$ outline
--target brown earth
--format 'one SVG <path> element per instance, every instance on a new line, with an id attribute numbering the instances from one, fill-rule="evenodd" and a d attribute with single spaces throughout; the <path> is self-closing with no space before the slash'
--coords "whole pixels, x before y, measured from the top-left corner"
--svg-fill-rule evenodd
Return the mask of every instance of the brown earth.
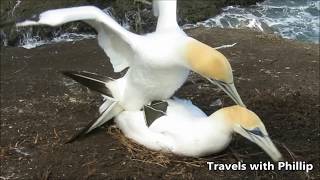
<path id="1" fill-rule="evenodd" d="M 208 171 L 206 161 L 225 163 L 237 163 L 240 159 L 245 163 L 270 161 L 269 157 L 258 147 L 240 136 L 236 135 L 229 148 L 220 154 L 202 158 L 186 158 L 149 151 L 128 141 L 114 128 L 102 127 L 83 139 L 70 144 L 63 143 L 89 121 L 98 116 L 97 110 L 101 100 L 100 96 L 62 76 L 58 71 L 65 70 L 85 70 L 115 77 L 120 76 L 113 73 L 105 55 L 94 40 L 83 41 L 42 46 L 31 50 L 19 48 L 1 48 L 1 149 L 0 153 L 1 165 L 1 178 L 18 179 L 103 179 L 107 178 L 128 179 L 270 179 L 320 179 L 319 140 L 319 53 L 318 45 L 308 44 L 285 40 L 273 36 L 245 30 L 208 29 L 195 29 L 188 32 L 192 36 L 214 47 L 237 42 L 235 47 L 221 50 L 232 63 L 237 88 L 248 108 L 256 112 L 264 122 L 271 137 L 288 161 L 305 161 L 314 165 L 314 170 L 308 173 L 300 171 Z M 226 95 L 193 73 L 183 87 L 177 92 L 177 96 L 191 99 L 208 114 L 218 108 L 209 106 L 216 98 L 221 98 L 224 107 L 233 103 Z"/>

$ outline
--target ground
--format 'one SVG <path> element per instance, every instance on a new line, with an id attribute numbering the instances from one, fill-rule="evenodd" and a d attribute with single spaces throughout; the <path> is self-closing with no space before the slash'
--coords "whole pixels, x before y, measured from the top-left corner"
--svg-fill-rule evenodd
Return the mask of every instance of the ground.
<path id="1" fill-rule="evenodd" d="M 235 82 L 240 95 L 248 107 L 261 117 L 271 137 L 287 161 L 305 161 L 314 165 L 314 170 L 308 173 L 301 171 L 208 171 L 207 161 L 226 163 L 236 163 L 242 159 L 244 163 L 272 161 L 259 147 L 236 134 L 229 148 L 218 154 L 202 158 L 189 158 L 149 151 L 129 141 L 111 123 L 80 140 L 70 144 L 63 143 L 83 127 L 89 121 L 97 117 L 101 99 L 99 95 L 62 76 L 59 71 L 64 70 L 85 70 L 119 78 L 119 74 L 114 74 L 106 56 L 94 40 L 90 40 L 42 46 L 35 49 L 28 50 L 20 48 L 1 48 L 1 149 L 0 153 L 1 165 L 1 179 L 100 179 L 104 178 L 153 179 L 206 179 L 210 178 L 221 179 L 316 179 L 320 178 L 319 167 L 319 58 L 319 46 L 280 39 L 276 36 L 262 34 L 245 30 L 207 29 L 194 29 L 187 32 L 192 36 L 214 47 L 224 44 L 238 43 L 234 47 L 220 50 L 230 61 L 234 70 Z M 220 97 L 223 106 L 231 105 L 232 101 L 222 92 L 197 75 L 193 73 L 186 83 L 175 95 L 190 99 L 208 114 L 220 108 L 210 104 Z"/>

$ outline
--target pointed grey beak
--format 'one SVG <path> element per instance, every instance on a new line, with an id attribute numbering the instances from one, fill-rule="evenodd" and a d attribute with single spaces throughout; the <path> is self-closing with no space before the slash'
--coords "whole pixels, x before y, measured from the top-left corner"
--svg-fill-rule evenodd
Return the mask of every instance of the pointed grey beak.
<path id="1" fill-rule="evenodd" d="M 261 148 L 271 157 L 274 162 L 283 161 L 283 157 L 268 135 L 268 134 L 261 133 L 263 132 L 258 128 L 255 128 L 251 130 L 248 130 L 244 128 L 240 128 L 243 130 L 237 132 L 252 142 L 256 144 Z"/>
<path id="2" fill-rule="evenodd" d="M 268 136 L 262 137 L 255 136 L 252 141 L 262 148 L 272 159 L 272 160 L 276 162 L 281 161 L 284 159 L 279 151 Z"/>
<path id="3" fill-rule="evenodd" d="M 213 80 L 209 78 L 207 78 L 211 83 L 216 85 L 222 89 L 235 103 L 241 106 L 246 107 L 237 91 L 235 86 L 234 83 L 226 83 L 221 81 Z"/>

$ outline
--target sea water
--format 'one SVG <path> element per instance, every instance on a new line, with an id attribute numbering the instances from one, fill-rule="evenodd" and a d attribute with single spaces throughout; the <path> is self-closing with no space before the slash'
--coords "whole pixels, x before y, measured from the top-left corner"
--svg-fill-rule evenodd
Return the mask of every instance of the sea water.
<path id="1" fill-rule="evenodd" d="M 248 28 L 265 32 L 278 34 L 284 38 L 313 43 L 319 43 L 319 23 L 320 1 L 316 0 L 267 0 L 265 1 L 249 7 L 231 6 L 223 8 L 220 14 L 207 20 L 193 24 L 186 24 L 181 27 L 185 29 L 202 26 L 210 28 L 210 27 L 233 28 Z M 76 41 L 78 40 L 95 38 L 95 35 L 91 34 L 61 33 L 50 41 L 46 40 L 42 40 L 40 36 L 31 36 L 27 33 L 25 33 L 23 38 L 20 43 L 20 47 L 28 48 L 29 49 L 45 44 L 69 41 Z M 112 16 L 110 7 L 103 10 L 108 14 Z M 127 24 L 128 23 L 122 22 L 123 26 L 128 29 Z"/>
<path id="2" fill-rule="evenodd" d="M 60 34 L 59 35 L 54 37 L 50 40 L 44 40 L 38 35 L 29 35 L 32 33 L 27 32 L 23 34 L 23 38 L 20 40 L 19 47 L 24 47 L 22 48 L 30 49 L 46 44 L 52 44 L 60 42 L 66 42 L 77 41 L 87 39 L 92 39 L 96 37 L 96 35 L 94 34 L 75 33 L 68 33 L 68 32 Z"/>
<path id="3" fill-rule="evenodd" d="M 194 24 L 188 24 L 184 25 L 184 28 L 189 28 L 201 26 L 208 27 L 235 28 L 248 28 L 260 31 L 265 31 L 278 34 L 284 38 L 315 43 L 319 43 L 319 23 L 320 1 L 316 0 L 267 0 L 263 2 L 246 8 L 235 6 L 230 6 L 223 8 L 222 13 L 205 21 Z"/>

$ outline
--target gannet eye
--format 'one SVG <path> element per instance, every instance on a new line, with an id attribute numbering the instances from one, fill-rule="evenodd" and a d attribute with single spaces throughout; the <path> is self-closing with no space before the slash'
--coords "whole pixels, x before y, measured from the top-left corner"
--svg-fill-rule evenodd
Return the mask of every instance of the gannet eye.
<path id="1" fill-rule="evenodd" d="M 259 128 L 255 128 L 251 130 L 248 130 L 249 132 L 255 135 L 262 137 L 264 137 L 264 136 L 260 129 Z"/>
<path id="2" fill-rule="evenodd" d="M 257 136 L 264 137 L 265 136 L 259 128 L 257 127 L 253 129 L 249 130 L 245 128 L 242 127 L 245 131 L 251 134 L 253 134 Z"/>

